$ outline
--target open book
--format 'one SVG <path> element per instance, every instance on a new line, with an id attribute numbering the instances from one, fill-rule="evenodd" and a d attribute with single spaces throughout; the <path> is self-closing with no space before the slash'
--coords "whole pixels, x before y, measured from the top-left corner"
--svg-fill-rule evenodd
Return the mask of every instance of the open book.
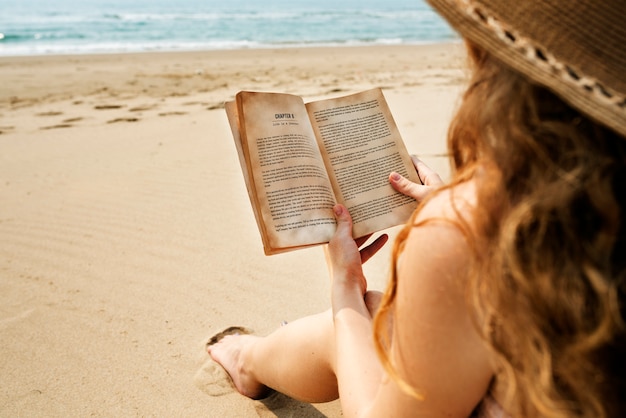
<path id="1" fill-rule="evenodd" d="M 226 110 L 234 138 L 248 192 L 263 242 L 265 255 L 273 254 L 328 242 L 337 228 L 332 208 L 336 202 L 345 205 L 353 218 L 353 236 L 358 237 L 406 222 L 416 207 L 415 200 L 396 192 L 389 184 L 389 175 L 393 170 L 417 183 L 419 179 L 381 90 L 374 89 L 343 97 L 304 103 L 301 97 L 289 94 L 246 92 L 238 93 L 234 101 L 226 103 Z"/>

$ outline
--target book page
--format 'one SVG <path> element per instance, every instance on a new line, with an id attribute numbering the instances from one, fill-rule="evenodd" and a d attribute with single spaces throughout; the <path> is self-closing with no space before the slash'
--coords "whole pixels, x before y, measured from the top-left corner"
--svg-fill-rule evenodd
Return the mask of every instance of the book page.
<path id="1" fill-rule="evenodd" d="M 332 210 L 335 200 L 326 169 L 301 97 L 286 94 L 242 92 L 237 95 L 242 151 L 246 152 L 250 185 L 254 190 L 255 204 L 258 209 L 266 253 L 275 253 L 277 249 L 317 244 L 329 241 L 337 225 Z"/>
<path id="2" fill-rule="evenodd" d="M 380 88 L 353 95 L 309 103 L 307 109 L 314 126 L 338 201 L 344 204 L 349 210 L 354 222 L 353 235 L 357 237 L 406 222 L 417 205 L 414 199 L 396 192 L 389 183 L 389 173 L 395 171 L 416 182 L 420 182 Z"/>

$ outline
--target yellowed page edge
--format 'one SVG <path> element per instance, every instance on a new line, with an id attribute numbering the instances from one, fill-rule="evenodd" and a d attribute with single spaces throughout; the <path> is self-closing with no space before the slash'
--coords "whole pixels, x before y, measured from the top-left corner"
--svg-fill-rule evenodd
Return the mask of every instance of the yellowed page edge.
<path id="1" fill-rule="evenodd" d="M 293 95 L 274 93 L 240 92 L 237 96 L 239 116 L 241 122 L 242 146 L 246 149 L 250 184 L 257 187 L 255 192 L 260 216 L 268 241 L 267 253 L 274 253 L 280 249 L 293 248 L 328 242 L 336 227 L 332 207 L 336 201 L 302 98 Z"/>
<path id="2" fill-rule="evenodd" d="M 414 200 L 398 193 L 389 185 L 388 176 L 393 170 L 419 183 L 419 179 L 381 89 L 377 88 L 346 96 L 312 102 L 306 105 L 337 199 L 347 207 L 354 220 L 353 232 L 355 237 L 361 236 L 406 222 L 418 204 Z"/>

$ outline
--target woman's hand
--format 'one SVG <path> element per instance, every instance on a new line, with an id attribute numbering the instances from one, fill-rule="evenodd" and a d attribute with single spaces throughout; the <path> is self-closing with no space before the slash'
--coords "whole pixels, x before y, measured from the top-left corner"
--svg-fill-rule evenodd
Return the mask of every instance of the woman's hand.
<path id="1" fill-rule="evenodd" d="M 339 204 L 334 207 L 334 211 L 337 222 L 337 230 L 326 248 L 326 256 L 332 280 L 334 285 L 358 286 L 362 295 L 364 295 L 367 289 L 367 284 L 362 269 L 362 265 L 382 248 L 387 241 L 388 237 L 386 234 L 380 236 L 370 244 L 362 248 L 360 247 L 370 238 L 371 234 L 357 239 L 352 239 L 352 219 L 346 208 Z"/>
<path id="2" fill-rule="evenodd" d="M 366 297 L 367 283 L 363 273 L 362 264 L 379 250 L 387 240 L 386 234 L 381 236 L 368 245 L 364 245 L 368 237 L 352 239 L 352 220 L 348 210 L 342 205 L 338 204 L 333 208 L 337 224 L 336 231 L 326 248 L 327 261 L 332 279 L 331 298 L 334 333 L 334 373 L 336 377 L 342 404 L 348 412 L 346 416 L 360 416 L 362 411 L 367 409 L 376 395 L 383 376 L 383 369 L 378 359 L 372 336 L 372 315 L 368 308 Z"/>
<path id="3" fill-rule="evenodd" d="M 395 172 L 392 172 L 389 177 L 389 180 L 393 188 L 399 192 L 413 198 L 419 202 L 434 190 L 444 184 L 439 175 L 415 156 L 411 155 L 412 160 L 422 184 L 415 183 Z"/>

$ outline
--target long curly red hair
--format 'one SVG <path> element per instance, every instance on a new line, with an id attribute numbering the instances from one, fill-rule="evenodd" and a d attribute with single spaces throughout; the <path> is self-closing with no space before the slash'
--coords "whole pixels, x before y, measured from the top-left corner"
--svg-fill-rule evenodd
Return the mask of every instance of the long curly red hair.
<path id="1" fill-rule="evenodd" d="M 453 170 L 453 180 L 445 187 L 453 192 L 455 186 L 471 179 L 477 184 L 477 203 L 474 212 L 459 218 L 470 218 L 472 225 L 457 225 L 466 236 L 473 255 L 467 296 L 478 331 L 493 352 L 499 368 L 495 380 L 505 391 L 504 408 L 514 416 L 575 417 L 616 417 L 625 415 L 626 372 L 620 358 L 626 353 L 624 317 L 626 310 L 626 139 L 577 112 L 549 91 L 531 82 L 476 46 L 468 45 L 472 74 L 469 86 L 449 130 L 448 144 Z M 417 396 L 420 388 L 411 388 L 393 369 L 387 351 L 397 280 L 395 265 L 410 230 L 417 227 L 414 216 L 397 238 L 394 249 L 394 263 L 390 283 L 375 321 L 377 347 L 383 363 L 404 388 Z"/>

